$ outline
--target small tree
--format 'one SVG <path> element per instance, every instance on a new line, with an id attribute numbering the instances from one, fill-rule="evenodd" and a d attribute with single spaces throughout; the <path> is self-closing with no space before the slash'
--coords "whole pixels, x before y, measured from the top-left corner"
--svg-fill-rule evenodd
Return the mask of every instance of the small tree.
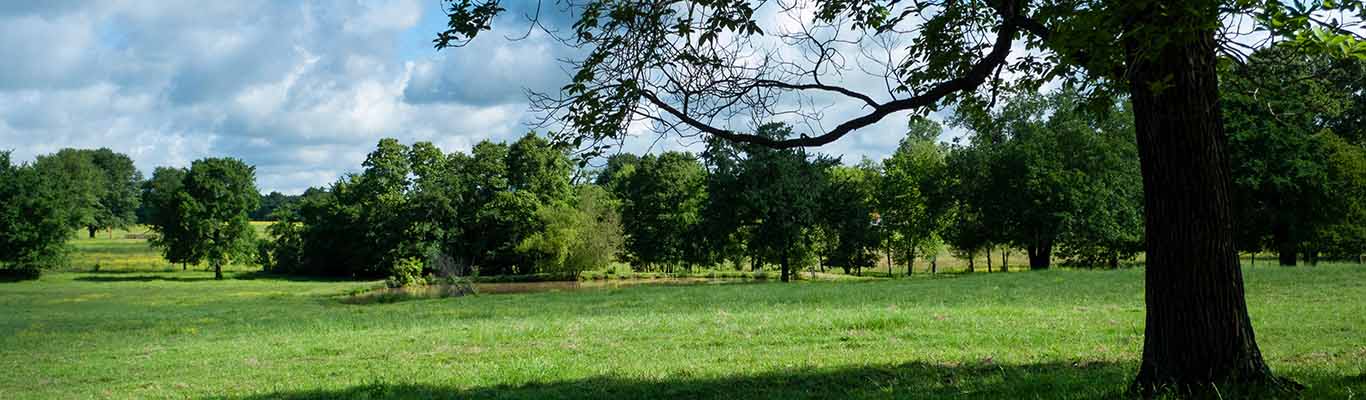
<path id="1" fill-rule="evenodd" d="M 530 235 L 518 246 L 518 250 L 533 256 L 539 271 L 574 276 L 586 270 L 604 267 L 612 262 L 621 248 L 623 239 L 620 222 L 614 202 L 606 191 L 596 186 L 579 187 L 577 197 L 573 205 L 557 202 L 543 207 L 535 213 L 544 225 L 544 229 Z"/>
<path id="2" fill-rule="evenodd" d="M 184 188 L 178 197 L 183 220 L 185 239 L 193 241 L 196 253 L 203 255 L 214 269 L 216 279 L 222 279 L 222 266 L 228 262 L 250 258 L 255 250 L 254 232 L 249 223 L 248 214 L 258 206 L 259 194 L 255 186 L 254 167 L 232 158 L 208 158 L 195 161 L 184 178 Z"/>

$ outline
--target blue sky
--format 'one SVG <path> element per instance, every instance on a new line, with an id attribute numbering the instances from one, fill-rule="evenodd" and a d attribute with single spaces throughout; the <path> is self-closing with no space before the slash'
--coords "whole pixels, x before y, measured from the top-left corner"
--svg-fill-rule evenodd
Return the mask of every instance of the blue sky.
<path id="1" fill-rule="evenodd" d="M 259 188 L 292 193 L 331 182 L 342 173 L 355 170 L 381 137 L 395 137 L 406 143 L 429 140 L 447 151 L 466 151 L 479 139 L 510 140 L 529 130 L 524 88 L 547 90 L 560 87 L 567 77 L 554 58 L 573 54 L 538 33 L 518 42 L 503 39 L 527 33 L 521 15 L 535 7 L 530 1 L 507 4 L 512 12 L 470 47 L 436 52 L 430 41 L 445 24 L 438 0 L 346 1 L 287 1 L 239 0 L 220 2 L 117 0 L 97 2 L 52 0 L 0 2 L 0 105 L 0 149 L 11 149 L 18 161 L 66 147 L 107 147 L 130 155 L 146 174 L 157 166 L 186 166 L 194 159 L 213 156 L 234 156 L 257 166 Z M 905 118 L 895 117 L 823 149 L 853 161 L 864 155 L 879 159 L 895 148 Z M 644 137 L 628 142 L 627 148 L 636 152 L 686 148 L 686 143 Z"/>

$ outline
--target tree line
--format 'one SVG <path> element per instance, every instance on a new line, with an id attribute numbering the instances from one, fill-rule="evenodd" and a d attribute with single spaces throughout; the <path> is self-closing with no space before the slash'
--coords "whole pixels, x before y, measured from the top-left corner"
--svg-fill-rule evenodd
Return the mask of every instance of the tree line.
<path id="1" fill-rule="evenodd" d="M 428 142 L 403 145 L 394 139 L 381 140 L 357 172 L 298 196 L 257 194 L 253 167 L 231 158 L 197 160 L 188 168 L 159 167 L 145 182 L 128 156 L 107 150 L 65 149 L 16 166 L 5 152 L 0 173 L 5 267 L 30 272 L 62 263 L 63 244 L 76 228 L 87 234 L 145 224 L 152 234 L 147 239 L 171 262 L 188 266 L 206 262 L 216 271 L 231 261 L 258 263 L 271 272 L 368 278 L 390 277 L 402 265 L 422 264 L 422 273 L 501 275 L 547 274 L 569 276 L 624 261 L 637 271 L 679 272 L 702 268 L 760 269 L 774 265 L 785 280 L 798 270 L 838 268 L 855 275 L 880 263 L 909 276 L 917 259 L 936 272 L 938 256 L 950 252 L 968 260 L 970 272 L 984 253 L 987 271 L 1006 268 L 1009 251 L 1024 251 L 1031 269 L 1049 268 L 1054 259 L 1077 266 L 1115 266 L 1143 251 L 1143 202 L 1131 113 L 1123 101 L 1090 99 L 1071 87 L 1049 93 L 1011 96 L 998 108 L 961 107 L 947 122 L 972 134 L 942 143 L 944 127 L 929 118 L 913 117 L 897 149 L 886 160 L 849 163 L 826 155 L 711 139 L 700 153 L 614 154 L 597 168 L 574 164 L 570 154 L 533 132 L 512 143 L 479 142 L 470 152 L 445 152 Z M 1241 90 L 1225 91 L 1241 248 L 1248 252 L 1277 251 L 1282 263 L 1359 257 L 1366 245 L 1366 161 L 1359 119 L 1361 76 L 1314 58 L 1268 52 L 1241 66 L 1270 80 L 1282 68 L 1321 68 L 1320 78 L 1293 80 L 1300 88 L 1277 91 L 1278 103 L 1306 108 L 1273 116 Z M 756 133 L 777 139 L 792 136 L 789 126 L 775 123 L 761 126 Z M 273 219 L 268 238 L 256 238 L 247 221 Z M 1263 84 L 1232 74 L 1228 86 Z"/>
<path id="2" fill-rule="evenodd" d="M 993 249 L 1004 268 L 1007 252 L 1017 249 L 1028 255 L 1030 269 L 1048 269 L 1055 259 L 1078 266 L 1111 266 L 1140 254 L 1144 245 L 1141 182 L 1131 113 L 1121 100 L 1094 101 L 1067 87 L 1050 94 L 1015 96 L 993 111 L 962 109 L 949 122 L 974 133 L 963 141 L 940 143 L 944 127 L 927 118 L 913 118 L 897 150 L 882 163 L 865 159 L 850 166 L 826 155 L 712 139 L 699 154 L 672 151 L 642 156 L 625 152 L 608 157 L 600 169 L 577 169 L 547 141 L 532 133 L 510 145 L 482 141 L 470 154 L 444 154 L 426 142 L 407 147 L 386 139 L 368 158 L 365 171 L 304 195 L 296 214 L 272 228 L 281 238 L 275 264 L 280 271 L 379 277 L 400 259 L 449 256 L 480 274 L 578 273 L 619 259 L 637 270 L 671 272 L 699 267 L 749 269 L 776 266 L 784 279 L 800 268 L 840 268 L 856 274 L 886 258 L 886 266 L 912 273 L 915 260 L 924 260 L 934 272 L 938 256 L 948 251 L 968 259 L 971 272 L 978 255 L 986 253 L 990 272 Z M 1315 246 L 1329 258 L 1353 258 L 1363 250 L 1360 218 L 1326 218 L 1306 227 L 1336 234 L 1316 237 Z M 1329 153 L 1300 154 L 1343 176 L 1362 173 L 1360 144 L 1350 144 Z M 1329 209 L 1362 211 L 1357 197 L 1320 195 L 1338 202 Z M 755 132 L 776 139 L 793 135 L 785 124 L 766 124 Z M 1266 162 L 1289 154 L 1235 154 L 1238 165 Z M 1362 190 L 1366 185 L 1361 180 L 1321 185 L 1334 190 Z M 1322 211 L 1323 203 L 1282 205 L 1287 212 Z M 1273 140 L 1296 140 L 1301 130 L 1271 131 Z M 1270 224 L 1240 224 L 1246 232 L 1270 231 Z M 1239 185 L 1239 195 L 1253 192 Z"/>
<path id="3" fill-rule="evenodd" d="M 361 171 L 296 196 L 257 193 L 253 167 L 232 158 L 196 160 L 189 168 L 160 167 L 145 181 L 128 156 L 107 150 L 65 149 L 16 166 L 4 152 L 2 179 L 4 266 L 30 272 L 61 264 L 65 241 L 76 228 L 88 234 L 146 224 L 150 241 L 169 261 L 184 266 L 206 262 L 216 271 L 231 261 L 258 263 L 271 272 L 368 278 L 392 277 L 401 265 L 420 264 L 424 273 L 499 275 L 553 274 L 567 277 L 622 261 L 638 271 L 680 272 L 701 268 L 760 269 L 774 265 L 784 280 L 798 270 L 837 268 L 856 274 L 880 264 L 909 275 L 918 259 L 935 273 L 938 257 L 947 252 L 968 260 L 969 272 L 984 253 L 987 271 L 1006 268 L 1009 251 L 1025 252 L 1031 269 L 1049 268 L 1055 259 L 1071 265 L 1115 267 L 1143 251 L 1143 201 L 1132 114 L 1124 101 L 1092 98 L 1069 86 L 1049 93 L 1008 96 L 998 108 L 961 106 L 946 122 L 971 134 L 943 143 L 944 126 L 926 117 L 912 117 L 896 150 L 886 160 L 849 162 L 825 155 L 711 138 L 700 153 L 614 154 L 597 168 L 576 164 L 563 149 L 533 131 L 513 143 L 480 142 L 469 151 L 447 153 L 425 141 L 410 146 L 385 138 L 366 158 Z M 1275 251 L 1283 264 L 1359 257 L 1366 245 L 1366 164 L 1360 116 L 1362 75 L 1322 59 L 1273 49 L 1237 67 L 1249 72 L 1229 75 L 1225 93 L 1240 249 L 1250 252 Z M 1304 108 L 1272 114 L 1248 93 L 1284 73 L 1283 67 L 1311 71 L 1313 79 L 1287 80 L 1296 87 L 1275 91 L 1275 104 Z M 790 127 L 774 122 L 756 129 L 757 134 L 779 140 L 793 135 Z M 256 238 L 248 220 L 275 220 L 267 238 Z"/>
<path id="4" fill-rule="evenodd" d="M 246 213 L 257 208 L 260 196 L 255 187 L 254 168 L 239 160 L 228 158 L 209 158 L 195 161 L 190 168 L 158 168 L 151 180 L 145 180 L 129 156 L 104 148 L 93 150 L 68 148 L 37 157 L 32 163 L 14 163 L 8 151 L 0 152 L 0 265 L 5 271 L 25 277 L 35 276 L 44 269 L 62 267 L 66 260 L 66 243 L 77 229 L 93 238 L 101 230 L 127 229 L 145 223 L 151 232 L 148 238 L 152 245 L 160 248 L 169 261 L 190 264 L 207 260 L 221 278 L 221 265 L 233 260 L 251 260 L 242 249 L 255 244 Z"/>

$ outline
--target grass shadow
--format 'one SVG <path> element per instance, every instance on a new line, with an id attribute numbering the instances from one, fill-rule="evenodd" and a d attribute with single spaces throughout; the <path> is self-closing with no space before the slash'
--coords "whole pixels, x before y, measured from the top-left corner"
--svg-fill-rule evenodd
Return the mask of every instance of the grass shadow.
<path id="1" fill-rule="evenodd" d="M 746 376 L 702 377 L 674 377 L 657 380 L 608 375 L 575 380 L 468 388 L 430 384 L 400 383 L 375 383 L 330 390 L 283 391 L 240 397 L 215 397 L 223 399 L 324 399 L 347 398 L 385 399 L 481 399 L 485 398 L 538 399 L 546 398 L 569 399 L 709 398 L 760 399 L 840 398 L 845 399 L 926 398 L 982 399 L 1027 398 L 1107 399 L 1128 397 L 1125 388 L 1132 374 L 1133 365 L 1114 363 L 1052 363 L 1021 365 L 997 365 L 986 360 L 970 365 L 951 365 L 919 362 L 891 365 L 786 370 Z"/>
<path id="2" fill-rule="evenodd" d="M 10 283 L 26 281 L 37 280 L 41 275 L 39 271 L 30 269 L 22 269 L 0 268 L 0 283 Z"/>
<path id="3" fill-rule="evenodd" d="M 232 279 L 241 280 L 268 280 L 298 282 L 366 282 L 366 280 L 359 280 L 352 278 L 341 277 L 319 276 L 288 274 L 274 273 L 262 271 L 253 271 L 233 274 Z"/>
<path id="4" fill-rule="evenodd" d="M 155 275 L 116 274 L 114 275 L 105 275 L 83 276 L 72 278 L 76 281 L 93 282 L 150 282 L 155 281 L 178 282 L 192 282 L 211 281 L 215 279 L 210 276 L 201 276 L 187 277 L 177 276 Z"/>

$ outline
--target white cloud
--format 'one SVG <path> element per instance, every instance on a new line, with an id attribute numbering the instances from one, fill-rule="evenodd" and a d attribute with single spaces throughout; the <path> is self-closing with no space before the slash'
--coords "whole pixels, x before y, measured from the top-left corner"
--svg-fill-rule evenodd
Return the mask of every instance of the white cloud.
<path id="1" fill-rule="evenodd" d="M 157 166 L 185 166 L 198 157 L 235 156 L 257 166 L 259 188 L 295 193 L 332 182 L 338 175 L 355 170 L 380 137 L 395 137 L 404 142 L 431 141 L 447 151 L 468 151 L 479 139 L 510 140 L 525 132 L 529 119 L 523 90 L 555 91 L 569 76 L 555 59 L 577 54 L 538 31 L 520 42 L 503 39 L 528 32 L 514 18 L 529 11 L 526 4 L 509 4 L 516 14 L 469 46 L 437 53 L 430 50 L 430 39 L 445 26 L 438 2 L 419 0 L 370 1 L 366 0 L 285 2 L 262 0 L 211 2 L 116 0 L 96 3 L 50 1 L 0 5 L 0 110 L 0 149 L 12 149 L 21 161 L 65 147 L 106 147 L 129 154 L 146 174 Z M 894 149 L 904 127 L 904 119 L 894 116 L 820 150 L 824 152 L 884 155 Z M 857 113 L 859 105 L 830 97 L 829 120 Z M 664 138 L 652 149 L 698 149 L 696 139 Z M 628 148 L 639 152 L 656 144 L 655 137 L 644 135 L 628 141 Z M 850 77 L 845 83 L 860 88 L 879 88 L 882 82 Z M 566 23 L 567 15 L 543 14 L 543 23 Z"/>
<path id="2" fill-rule="evenodd" d="M 298 193 L 309 186 L 326 185 L 340 174 L 356 168 L 380 137 L 432 141 L 448 150 L 466 150 L 483 138 L 511 138 L 523 130 L 525 104 L 519 101 L 465 102 L 453 99 L 413 104 L 404 99 L 416 68 L 449 71 L 446 80 L 460 82 L 459 60 L 483 57 L 441 54 L 406 61 L 397 54 L 398 41 L 413 30 L 426 30 L 416 37 L 432 37 L 439 27 L 419 26 L 424 13 L 439 13 L 438 3 L 413 0 L 332 2 L 237 1 L 200 3 L 129 0 L 87 5 L 0 7 L 0 54 L 8 63 L 0 72 L 0 148 L 14 149 L 16 159 L 24 160 L 65 147 L 107 147 L 129 154 L 146 174 L 161 165 L 183 166 L 200 157 L 228 156 L 241 158 L 257 166 L 260 188 Z M 513 60 L 536 55 L 490 40 L 504 84 L 515 77 Z"/>

